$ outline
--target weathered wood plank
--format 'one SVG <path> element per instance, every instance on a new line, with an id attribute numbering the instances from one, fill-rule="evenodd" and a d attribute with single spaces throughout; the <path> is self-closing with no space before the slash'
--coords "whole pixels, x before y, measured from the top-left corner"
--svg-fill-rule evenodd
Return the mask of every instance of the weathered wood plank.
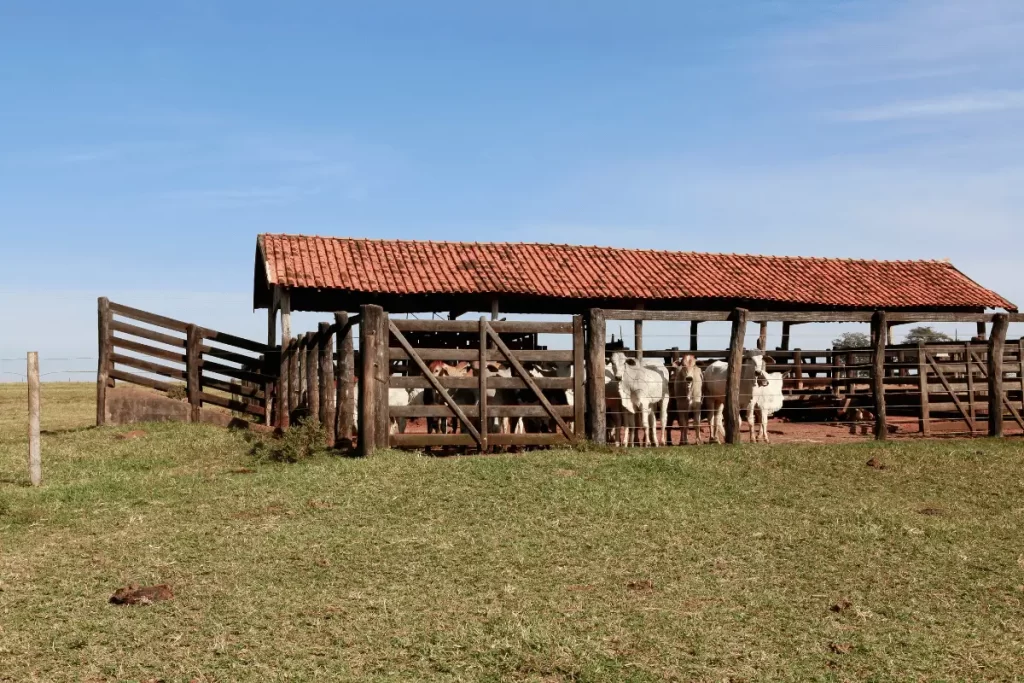
<path id="1" fill-rule="evenodd" d="M 269 347 L 265 344 L 234 335 L 206 328 L 201 328 L 204 338 L 208 340 L 243 349 L 259 354 L 265 354 L 273 350 L 275 347 Z"/>
<path id="2" fill-rule="evenodd" d="M 934 362 L 930 355 L 926 353 L 925 356 L 929 365 L 934 371 L 960 413 L 972 432 L 975 430 L 975 425 L 969 413 L 964 407 L 957 394 L 953 390 L 946 378 L 941 366 Z"/>
<path id="3" fill-rule="evenodd" d="M 256 372 L 248 371 L 221 364 L 210 360 L 202 359 L 199 364 L 200 367 L 204 373 L 214 373 L 264 386 L 275 379 Z"/>
<path id="4" fill-rule="evenodd" d="M 186 344 L 186 340 L 181 337 L 177 337 L 115 320 L 109 322 L 109 331 L 118 332 L 157 342 L 178 348 L 185 348 Z"/>
<path id="5" fill-rule="evenodd" d="M 389 386 L 393 388 L 435 388 L 426 376 L 396 376 L 389 377 Z M 444 389 L 477 389 L 479 380 L 475 377 L 455 377 L 444 376 L 435 378 Z M 542 389 L 550 389 L 563 390 L 572 389 L 574 385 L 574 378 L 534 378 L 536 385 Z M 492 377 L 488 378 L 488 386 L 492 389 L 524 389 L 528 388 L 525 382 L 518 378 Z"/>
<path id="6" fill-rule="evenodd" d="M 573 411 L 574 429 L 577 442 L 586 439 L 585 410 L 586 405 L 584 380 L 585 374 L 585 338 L 583 320 L 582 315 L 574 315 L 573 320 L 573 379 L 574 383 L 573 392 Z"/>
<path id="7" fill-rule="evenodd" d="M 109 372 L 109 376 L 117 380 L 154 389 L 164 393 L 170 390 L 172 385 L 170 383 L 112 368 Z"/>
<path id="8" fill-rule="evenodd" d="M 478 331 L 478 325 L 476 321 L 417 320 L 413 319 L 403 320 L 398 319 L 391 321 L 401 332 L 461 332 L 472 333 Z M 559 322 L 521 321 L 496 321 L 490 324 L 496 333 L 531 333 L 572 334 L 572 324 Z"/>
<path id="9" fill-rule="evenodd" d="M 391 434 L 389 440 L 392 447 L 399 448 L 417 448 L 450 446 L 455 447 L 472 447 L 478 445 L 474 438 L 468 434 Z M 489 437 L 490 444 L 496 446 L 551 446 L 565 444 L 570 441 L 562 434 L 494 434 Z"/>
<path id="10" fill-rule="evenodd" d="M 921 434 L 928 436 L 931 431 L 929 404 L 928 365 L 927 359 L 929 354 L 922 343 L 918 348 L 918 384 L 920 407 L 919 429 Z"/>
<path id="11" fill-rule="evenodd" d="M 210 404 L 225 408 L 235 411 L 262 417 L 266 416 L 264 406 L 236 400 L 217 394 L 210 393 L 205 391 L 201 393 L 201 401 L 205 404 Z"/>
<path id="12" fill-rule="evenodd" d="M 353 327 L 352 320 L 347 312 L 336 312 L 335 317 L 335 324 L 337 339 L 337 396 L 336 445 L 351 447 L 353 436 L 354 391 L 355 361 L 353 347 Z"/>
<path id="13" fill-rule="evenodd" d="M 172 351 L 144 344 L 115 336 L 110 337 L 110 343 L 112 347 L 133 351 L 160 359 L 183 364 L 186 363 L 186 354 L 179 353 Z"/>
<path id="14" fill-rule="evenodd" d="M 336 398 L 336 390 L 334 374 L 332 325 L 327 322 L 322 322 L 318 325 L 319 383 L 319 403 L 318 412 L 320 423 L 325 427 L 327 444 L 328 448 L 333 448 L 335 444 L 336 434 L 335 422 L 336 414 L 335 402 Z"/>
<path id="15" fill-rule="evenodd" d="M 871 327 L 872 342 L 873 346 L 871 375 L 875 417 L 875 439 L 881 441 L 886 440 L 888 435 L 886 408 L 885 385 L 885 373 L 884 366 L 887 322 L 886 311 L 879 310 L 873 315 Z"/>
<path id="16" fill-rule="evenodd" d="M 121 365 L 170 378 L 185 381 L 187 377 L 185 370 L 164 365 L 138 358 L 115 353 L 110 353 L 110 362 L 116 365 Z"/>
<path id="17" fill-rule="evenodd" d="M 479 349 L 455 349 L 417 348 L 416 351 L 420 358 L 427 362 L 438 360 L 449 361 L 474 362 L 479 361 Z M 525 362 L 569 362 L 573 360 L 572 350 L 517 350 L 513 352 L 519 360 Z M 405 350 L 399 347 L 390 347 L 389 352 L 391 360 L 409 360 L 409 355 Z M 487 353 L 487 362 L 502 361 L 505 357 L 495 349 L 489 349 Z"/>
<path id="18" fill-rule="evenodd" d="M 111 312 L 122 317 L 170 329 L 179 332 L 185 332 L 189 323 L 166 317 L 116 303 L 110 302 L 109 307 Z"/>
<path id="19" fill-rule="evenodd" d="M 388 319 L 382 308 L 375 305 L 363 305 L 361 309 L 360 342 L 362 366 L 358 386 L 359 395 L 358 436 L 358 453 L 363 456 L 369 455 L 375 450 L 387 446 L 389 421 L 387 404 L 388 370 L 389 364 L 387 355 L 388 339 Z"/>
<path id="20" fill-rule="evenodd" d="M 263 402 L 266 396 L 265 392 L 253 386 L 234 381 L 228 382 L 207 377 L 202 377 L 202 385 L 204 389 L 210 389 L 254 399 Z"/>
<path id="21" fill-rule="evenodd" d="M 408 405 L 406 406 L 389 406 L 389 413 L 391 417 L 422 418 L 426 417 L 437 418 L 446 418 L 457 417 L 454 411 L 447 405 Z M 550 416 L 546 409 L 539 405 L 490 405 L 486 407 L 488 417 L 524 417 L 541 418 Z M 482 414 L 481 405 L 461 405 L 461 409 L 468 418 L 479 418 Z M 574 413 L 574 406 L 562 405 L 555 405 L 553 410 L 564 418 L 572 417 Z"/>

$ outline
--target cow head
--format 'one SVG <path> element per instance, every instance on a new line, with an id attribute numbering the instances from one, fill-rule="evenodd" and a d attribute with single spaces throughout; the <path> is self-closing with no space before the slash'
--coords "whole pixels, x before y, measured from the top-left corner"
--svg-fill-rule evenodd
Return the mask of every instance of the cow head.
<path id="1" fill-rule="evenodd" d="M 764 355 L 762 351 L 758 350 L 756 351 L 745 351 L 745 362 L 749 363 L 753 369 L 753 378 L 759 387 L 768 387 L 767 366 L 775 362 L 772 358 Z"/>
<path id="2" fill-rule="evenodd" d="M 672 364 L 673 368 L 683 382 L 688 393 L 696 379 L 702 377 L 701 371 L 696 364 L 696 359 L 693 355 L 687 354 L 679 358 L 675 359 Z"/>
<path id="3" fill-rule="evenodd" d="M 633 359 L 627 359 L 624 353 L 620 351 L 616 351 L 612 355 L 610 360 L 612 375 L 615 380 L 621 380 L 629 360 L 634 360 L 634 366 L 636 361 Z"/>

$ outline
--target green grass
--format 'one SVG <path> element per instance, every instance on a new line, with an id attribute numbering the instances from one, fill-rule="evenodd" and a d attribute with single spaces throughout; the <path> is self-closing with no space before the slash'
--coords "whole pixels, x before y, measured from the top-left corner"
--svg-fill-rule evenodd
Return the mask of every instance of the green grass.
<path id="1" fill-rule="evenodd" d="M 322 455 L 298 464 L 255 464 L 241 435 L 202 425 L 146 425 L 144 437 L 121 441 L 114 436 L 131 428 L 85 429 L 93 415 L 91 386 L 44 385 L 44 487 L 25 487 L 24 385 L 0 385 L 0 680 L 92 681 L 455 680 L 477 681 L 844 680 L 1020 680 L 1024 666 L 1024 455 L 1021 441 L 953 440 L 831 446 L 695 447 L 657 452 L 539 452 L 521 455 L 435 459 L 388 452 L 363 461 Z M 115 607 L 106 602 L 115 589 L 129 582 L 172 584 L 175 599 L 147 607 Z M 890 466 L 881 471 L 864 466 L 873 455 Z M 838 614 L 829 608 L 844 599 L 852 605 Z"/>

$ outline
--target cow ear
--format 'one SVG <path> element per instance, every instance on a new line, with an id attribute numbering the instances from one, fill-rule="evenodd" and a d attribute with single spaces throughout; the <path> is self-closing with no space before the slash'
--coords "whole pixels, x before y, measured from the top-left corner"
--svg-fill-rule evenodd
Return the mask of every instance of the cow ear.
<path id="1" fill-rule="evenodd" d="M 637 362 L 635 358 L 627 358 L 625 361 L 626 365 L 632 366 L 636 366 Z"/>

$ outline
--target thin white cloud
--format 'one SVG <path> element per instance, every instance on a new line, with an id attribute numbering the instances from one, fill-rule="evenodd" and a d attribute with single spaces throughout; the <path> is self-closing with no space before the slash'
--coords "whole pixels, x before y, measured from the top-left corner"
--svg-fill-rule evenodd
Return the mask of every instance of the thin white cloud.
<path id="1" fill-rule="evenodd" d="M 876 106 L 858 108 L 835 113 L 833 119 L 852 122 L 874 122 L 967 115 L 981 113 L 1024 109 L 1024 90 L 1000 90 L 998 91 L 968 93 L 944 97 L 897 102 Z"/>
<path id="2" fill-rule="evenodd" d="M 281 185 L 279 186 L 186 190 L 165 193 L 163 197 L 178 202 L 188 202 L 206 205 L 235 207 L 288 204 L 320 193 L 322 188 L 291 185 Z"/>

